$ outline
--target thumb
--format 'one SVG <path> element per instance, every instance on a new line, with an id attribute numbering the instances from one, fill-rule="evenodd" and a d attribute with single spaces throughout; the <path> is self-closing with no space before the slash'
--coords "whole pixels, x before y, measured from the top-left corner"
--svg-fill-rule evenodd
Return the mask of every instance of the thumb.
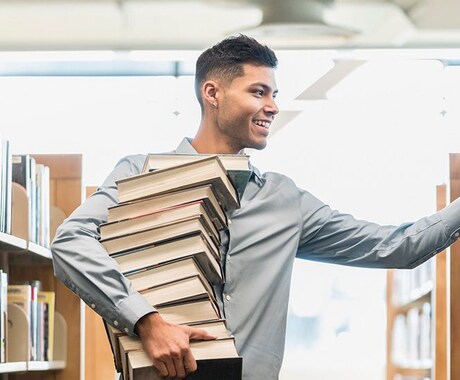
<path id="1" fill-rule="evenodd" d="M 205 330 L 191 327 L 189 327 L 188 332 L 188 333 L 190 340 L 212 340 L 217 339 L 217 336 L 210 334 L 206 331 Z"/>

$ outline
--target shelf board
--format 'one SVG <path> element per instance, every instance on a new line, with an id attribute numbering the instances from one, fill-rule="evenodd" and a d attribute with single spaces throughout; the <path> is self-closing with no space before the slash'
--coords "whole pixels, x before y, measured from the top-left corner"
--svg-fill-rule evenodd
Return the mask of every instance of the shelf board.
<path id="1" fill-rule="evenodd" d="M 0 250 L 10 252 L 23 251 L 27 249 L 27 242 L 24 240 L 15 236 L 9 234 L 1 233 L 0 231 Z"/>
<path id="2" fill-rule="evenodd" d="M 10 362 L 8 363 L 0 363 L 0 373 L 8 373 L 19 372 L 23 372 L 27 370 L 27 363 L 25 362 Z"/>
<path id="3" fill-rule="evenodd" d="M 434 287 L 433 281 L 428 281 L 418 288 L 412 291 L 410 297 L 406 300 L 396 305 L 395 306 L 396 310 L 402 311 L 407 310 L 414 306 L 422 304 L 425 302 L 429 302 L 429 298 L 430 298 L 433 291 Z"/>
<path id="4" fill-rule="evenodd" d="M 65 361 L 50 361 L 52 362 L 44 361 L 31 361 L 27 362 L 27 370 L 30 371 L 37 371 L 56 370 L 63 369 L 67 366 L 66 365 Z"/>
<path id="5" fill-rule="evenodd" d="M 395 368 L 397 368 L 398 371 L 403 372 L 423 372 L 431 371 L 433 367 L 433 360 L 429 359 L 427 360 L 420 360 L 408 361 L 404 363 L 398 363 L 394 364 Z"/>
<path id="6" fill-rule="evenodd" d="M 52 257 L 50 249 L 46 248 L 31 242 L 29 242 L 28 245 L 28 251 L 41 257 L 52 260 Z"/>

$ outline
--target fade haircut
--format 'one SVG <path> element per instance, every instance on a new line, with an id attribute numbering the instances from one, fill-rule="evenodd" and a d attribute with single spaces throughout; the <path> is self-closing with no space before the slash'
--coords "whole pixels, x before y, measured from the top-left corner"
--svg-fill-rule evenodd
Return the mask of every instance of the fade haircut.
<path id="1" fill-rule="evenodd" d="M 278 62 L 275 53 L 268 47 L 259 43 L 253 38 L 241 34 L 227 38 L 203 52 L 196 61 L 195 88 L 195 92 L 202 111 L 204 108 L 203 100 L 201 94 L 201 87 L 206 80 L 213 79 L 219 79 L 226 83 L 231 83 L 232 80 L 244 74 L 243 69 L 243 64 L 250 64 L 267 67 L 276 68 Z"/>

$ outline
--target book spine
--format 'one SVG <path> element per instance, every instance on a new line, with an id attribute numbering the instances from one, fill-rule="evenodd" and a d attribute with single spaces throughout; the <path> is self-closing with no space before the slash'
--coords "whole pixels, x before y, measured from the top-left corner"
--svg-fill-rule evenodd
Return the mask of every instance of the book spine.
<path id="1" fill-rule="evenodd" d="M 5 363 L 7 360 L 7 325 L 8 321 L 7 316 L 7 311 L 8 293 L 7 295 L 8 278 L 7 274 L 0 269 L 0 319 L 1 317 L 0 324 L 0 362 Z"/>

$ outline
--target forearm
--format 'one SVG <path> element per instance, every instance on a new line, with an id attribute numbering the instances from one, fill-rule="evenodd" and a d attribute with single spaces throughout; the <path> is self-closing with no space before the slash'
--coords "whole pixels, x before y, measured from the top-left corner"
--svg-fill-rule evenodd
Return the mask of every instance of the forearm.
<path id="1" fill-rule="evenodd" d="M 78 221 L 71 219 L 60 228 L 52 246 L 54 271 L 56 275 L 68 288 L 74 292 L 108 322 L 121 330 L 128 329 L 128 333 L 133 334 L 134 326 L 138 319 L 154 310 L 141 295 L 132 290 L 129 283 L 120 272 L 116 262 L 110 258 L 98 240 L 93 237 L 90 231 L 79 225 Z"/>

